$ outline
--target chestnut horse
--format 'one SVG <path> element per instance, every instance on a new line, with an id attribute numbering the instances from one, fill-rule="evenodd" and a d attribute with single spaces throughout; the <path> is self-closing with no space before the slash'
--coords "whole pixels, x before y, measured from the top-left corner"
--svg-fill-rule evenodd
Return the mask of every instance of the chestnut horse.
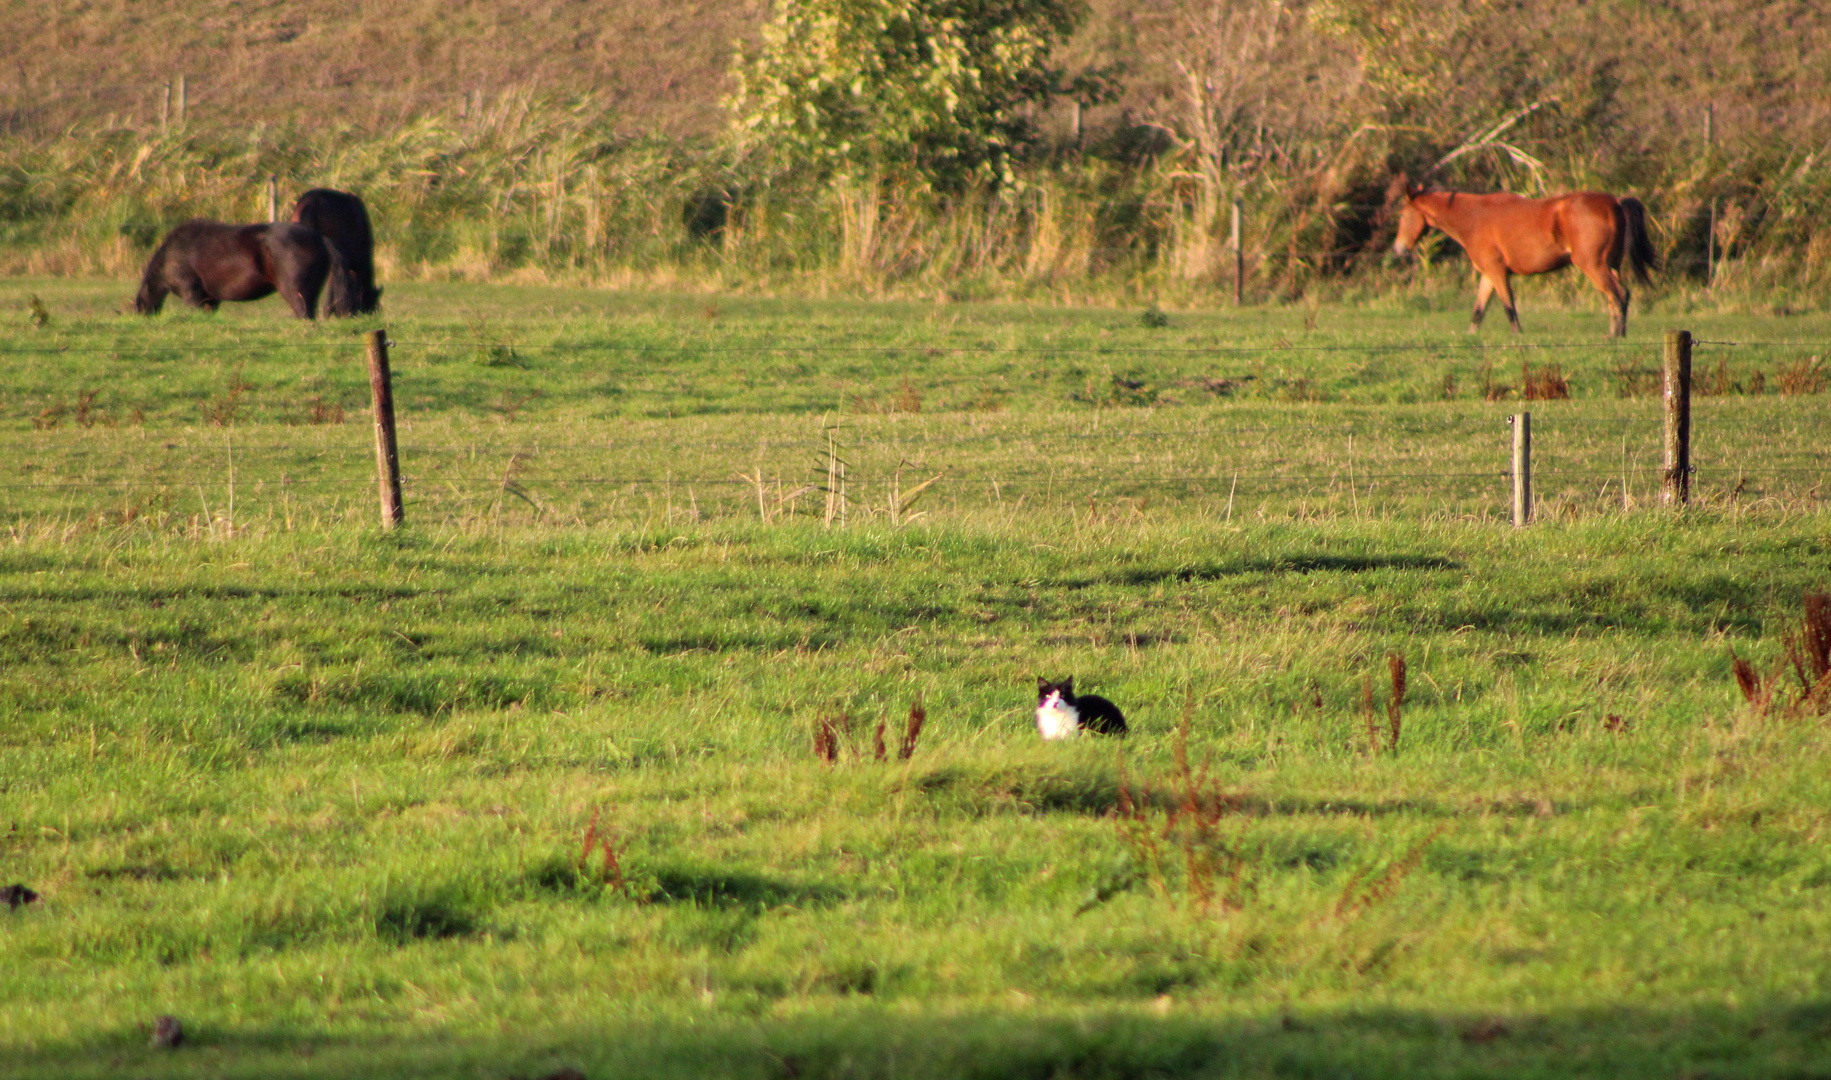
<path id="1" fill-rule="evenodd" d="M 313 319 L 320 292 L 330 283 L 325 309 L 328 315 L 354 315 L 351 277 L 338 250 L 313 228 L 290 222 L 250 225 L 235 225 L 194 219 L 171 230 L 149 260 L 132 309 L 141 314 L 157 314 L 169 294 L 175 293 L 192 306 L 213 310 L 222 302 L 255 301 L 278 291 L 299 318 Z"/>
<path id="2" fill-rule="evenodd" d="M 1393 194 L 1405 198 L 1393 252 L 1405 257 L 1428 227 L 1439 229 L 1464 248 L 1480 276 L 1470 331 L 1477 331 L 1490 298 L 1498 293 L 1515 333 L 1521 332 L 1510 276 L 1538 274 L 1558 270 L 1574 263 L 1610 301 L 1611 337 L 1625 336 L 1630 295 L 1618 272 L 1625 252 L 1640 284 L 1648 284 L 1647 270 L 1657 268 L 1657 257 L 1647 234 L 1644 206 L 1635 198 L 1588 192 L 1538 199 L 1503 193 L 1477 194 L 1423 190 L 1398 180 Z"/>

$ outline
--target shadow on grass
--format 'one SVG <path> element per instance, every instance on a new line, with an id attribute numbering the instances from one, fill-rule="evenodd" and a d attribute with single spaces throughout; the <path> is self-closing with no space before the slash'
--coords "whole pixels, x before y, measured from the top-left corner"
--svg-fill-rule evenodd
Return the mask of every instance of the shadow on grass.
<path id="1" fill-rule="evenodd" d="M 1072 588 L 1101 583 L 1138 587 L 1170 582 L 1196 582 L 1259 574 L 1363 573 L 1381 570 L 1433 571 L 1462 569 L 1463 563 L 1442 556 L 1415 554 L 1361 556 L 1317 554 L 1294 554 L 1262 558 L 1166 567 L 1136 567 L 1117 570 L 1099 577 L 1055 581 L 1055 585 Z"/>
<path id="2" fill-rule="evenodd" d="M 778 908 L 827 906 L 847 898 L 849 891 L 822 883 L 798 882 L 744 870 L 686 864 L 667 864 L 648 871 L 634 898 L 641 903 L 661 905 L 685 905 L 757 915 Z M 532 870 L 526 882 L 539 892 L 566 898 L 595 898 L 608 895 L 604 884 L 581 873 L 577 867 L 562 860 L 552 860 Z"/>
<path id="3" fill-rule="evenodd" d="M 482 927 L 482 906 L 455 889 L 433 891 L 422 895 L 400 895 L 386 898 L 373 918 L 377 937 L 395 944 L 404 944 L 421 940 L 436 940 L 473 934 Z"/>
<path id="4" fill-rule="evenodd" d="M 957 810 L 980 815 L 1000 812 L 1061 813 L 1103 816 L 1117 811 L 1120 804 L 1118 773 L 1090 769 L 1056 771 L 943 767 L 912 777 L 909 787 L 931 798 L 949 800 Z M 1406 816 L 1446 818 L 1472 814 L 1530 817 L 1567 809 L 1538 800 L 1513 799 L 1484 802 L 1475 807 L 1424 799 L 1402 798 L 1393 799 L 1317 798 L 1298 795 L 1267 796 L 1249 792 L 1227 792 L 1222 797 L 1228 813 L 1254 817 L 1369 817 Z M 1159 782 L 1142 783 L 1135 778 L 1129 795 L 1134 803 L 1168 810 L 1182 804 L 1180 791 Z"/>
<path id="5" fill-rule="evenodd" d="M 842 889 L 822 884 L 795 882 L 749 872 L 697 866 L 671 865 L 655 871 L 656 888 L 649 898 L 651 903 L 690 904 L 711 908 L 730 908 L 755 913 L 788 906 L 822 906 L 842 900 L 846 894 Z"/>
<path id="6" fill-rule="evenodd" d="M 311 1077 L 540 1076 L 571 1067 L 594 1079 L 706 1076 L 786 1080 L 837 1078 L 1015 1080 L 1353 1076 L 1367 1078 L 1647 1076 L 1734 1077 L 1825 1077 L 1823 1042 L 1831 1033 L 1831 1002 L 1811 1000 L 1732 1009 L 1586 1009 L 1504 1015 L 1417 1010 L 1275 1012 L 1250 1016 L 1207 1014 L 1176 1004 L 1161 1016 L 1144 1006 L 990 1008 L 928 1013 L 835 993 L 815 997 L 793 1017 L 756 1019 L 729 1011 L 691 1014 L 687 1005 L 644 1007 L 641 1020 L 613 1015 L 589 1026 L 540 1021 L 379 1029 L 367 1037 L 338 1036 L 298 1026 L 266 1029 L 236 1023 L 226 1005 L 220 1025 L 198 1016 L 178 1051 L 148 1050 L 141 1030 L 116 1030 L 79 1045 L 44 1045 L 7 1054 L 18 1074 L 46 1078 L 191 1076 L 201 1069 L 222 1078 Z"/>

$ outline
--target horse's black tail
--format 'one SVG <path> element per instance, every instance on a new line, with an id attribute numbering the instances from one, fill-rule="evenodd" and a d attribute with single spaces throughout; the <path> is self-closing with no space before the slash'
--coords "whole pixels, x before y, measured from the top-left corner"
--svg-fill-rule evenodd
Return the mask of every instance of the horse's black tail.
<path id="1" fill-rule="evenodd" d="M 330 270 L 327 281 L 325 311 L 328 316 L 346 317 L 358 314 L 360 300 L 354 278 L 337 244 L 326 237 L 322 237 L 330 262 Z"/>
<path id="2" fill-rule="evenodd" d="M 1651 242 L 1647 228 L 1645 207 L 1638 199 L 1630 196 L 1619 200 L 1626 230 L 1625 251 L 1636 278 L 1643 285 L 1651 283 L 1647 271 L 1659 269 L 1658 255 Z"/>

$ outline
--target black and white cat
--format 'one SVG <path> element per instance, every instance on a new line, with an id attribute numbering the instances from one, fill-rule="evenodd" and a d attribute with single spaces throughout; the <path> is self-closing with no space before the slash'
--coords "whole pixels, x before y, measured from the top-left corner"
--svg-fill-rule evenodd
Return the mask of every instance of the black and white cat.
<path id="1" fill-rule="evenodd" d="M 1072 677 L 1054 684 L 1038 676 L 1037 725 L 1043 740 L 1054 740 L 1078 736 L 1084 731 L 1102 734 L 1125 735 L 1128 729 L 1122 713 L 1112 702 L 1096 695 L 1075 696 Z"/>

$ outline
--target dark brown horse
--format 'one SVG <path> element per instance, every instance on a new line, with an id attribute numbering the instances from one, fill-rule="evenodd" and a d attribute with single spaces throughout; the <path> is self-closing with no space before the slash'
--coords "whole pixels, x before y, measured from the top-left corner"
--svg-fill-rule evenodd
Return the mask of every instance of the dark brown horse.
<path id="1" fill-rule="evenodd" d="M 168 294 L 175 293 L 192 306 L 213 310 L 221 303 L 258 300 L 278 291 L 299 318 L 311 319 L 327 280 L 332 284 L 325 306 L 327 315 L 354 314 L 348 273 L 338 252 L 315 229 L 294 223 L 235 225 L 196 219 L 172 229 L 147 263 L 133 308 L 144 315 L 159 312 Z"/>
<path id="2" fill-rule="evenodd" d="M 1648 283 L 1647 270 L 1657 268 L 1657 257 L 1647 234 L 1644 206 L 1635 198 L 1588 192 L 1535 200 L 1511 194 L 1477 194 L 1421 190 L 1400 180 L 1394 183 L 1394 195 L 1404 199 L 1394 253 L 1407 256 L 1427 227 L 1439 229 L 1464 248 L 1480 276 L 1470 330 L 1477 331 L 1490 298 L 1498 293 L 1515 333 L 1521 330 L 1510 280 L 1512 274 L 1532 275 L 1558 270 L 1574 263 L 1610 301 L 1611 336 L 1625 336 L 1630 295 L 1618 272 L 1625 252 L 1640 283 Z"/>
<path id="3" fill-rule="evenodd" d="M 293 204 L 289 219 L 315 228 L 338 250 L 351 276 L 350 287 L 354 313 L 371 314 L 378 309 L 381 290 L 375 286 L 373 259 L 373 234 L 364 201 L 356 195 L 332 189 L 317 188 L 306 191 Z"/>

